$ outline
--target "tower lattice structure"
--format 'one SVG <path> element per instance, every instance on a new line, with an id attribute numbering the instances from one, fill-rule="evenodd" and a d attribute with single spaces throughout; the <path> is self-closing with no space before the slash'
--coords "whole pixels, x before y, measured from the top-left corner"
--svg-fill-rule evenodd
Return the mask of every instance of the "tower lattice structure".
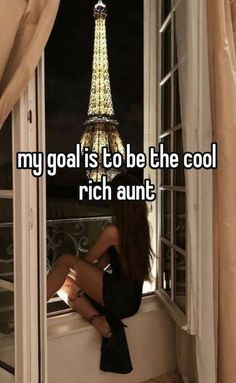
<path id="1" fill-rule="evenodd" d="M 109 67 L 107 49 L 106 26 L 107 6 L 100 0 L 97 3 L 94 7 L 95 29 L 93 59 L 92 78 L 88 114 L 88 119 L 84 122 L 85 129 L 81 139 L 81 150 L 83 151 L 85 147 L 88 147 L 90 151 L 98 153 L 99 161 L 99 167 L 96 169 L 89 169 L 87 172 L 88 177 L 98 182 L 100 181 L 102 175 L 107 175 L 108 179 L 111 179 L 118 171 L 114 169 L 104 169 L 102 165 L 102 148 L 107 147 L 110 153 L 120 152 L 124 159 L 125 155 L 125 150 L 121 138 L 117 129 L 118 121 L 114 119 L 114 112 L 112 100 L 109 72 Z"/>

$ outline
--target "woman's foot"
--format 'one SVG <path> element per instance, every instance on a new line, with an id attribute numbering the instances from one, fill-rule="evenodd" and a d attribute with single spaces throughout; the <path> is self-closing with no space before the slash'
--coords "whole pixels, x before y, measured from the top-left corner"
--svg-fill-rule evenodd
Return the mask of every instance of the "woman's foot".
<path id="1" fill-rule="evenodd" d="M 112 331 L 105 317 L 99 314 L 94 314 L 89 320 L 89 321 L 97 330 L 104 338 L 110 338 L 112 335 Z"/>

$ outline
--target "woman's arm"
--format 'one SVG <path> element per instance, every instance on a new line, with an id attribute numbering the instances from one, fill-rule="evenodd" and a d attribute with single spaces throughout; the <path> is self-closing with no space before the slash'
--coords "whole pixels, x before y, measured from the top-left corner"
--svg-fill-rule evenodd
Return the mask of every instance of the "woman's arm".
<path id="1" fill-rule="evenodd" d="M 89 262 L 93 262 L 95 260 L 99 260 L 104 254 L 110 246 L 118 246 L 118 233 L 117 229 L 115 225 L 108 225 L 101 233 L 98 238 L 94 244 L 85 256 L 84 259 Z"/>
<path id="2" fill-rule="evenodd" d="M 107 252 L 104 254 L 103 254 L 96 264 L 97 267 L 103 270 L 110 264 L 110 258 Z"/>

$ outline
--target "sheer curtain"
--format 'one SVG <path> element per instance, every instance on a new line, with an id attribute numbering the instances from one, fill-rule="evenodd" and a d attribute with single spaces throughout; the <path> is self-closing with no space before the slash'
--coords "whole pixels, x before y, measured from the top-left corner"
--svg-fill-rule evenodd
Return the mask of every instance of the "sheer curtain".
<path id="1" fill-rule="evenodd" d="M 59 4 L 59 0 L 1 0 L 0 3 L 0 128 L 1 128 L 7 116 L 19 98 L 34 72 L 51 31 L 57 12 Z"/>
<path id="2" fill-rule="evenodd" d="M 188 280 L 188 327 L 189 333 L 195 336 L 197 367 L 199 382 L 216 383 L 216 377 L 213 295 L 213 175 L 211 170 L 185 170 L 186 181 L 187 215 L 187 246 Z M 209 151 L 213 140 L 212 129 L 210 99 L 210 91 L 207 32 L 206 5 L 206 0 L 181 0 L 176 2 L 176 25 L 177 47 L 179 66 L 179 76 L 181 115 L 183 127 L 183 136 L 184 152 L 202 152 Z"/>
<path id="3" fill-rule="evenodd" d="M 236 290 L 236 252 L 235 248 L 236 222 L 236 108 L 236 0 L 208 0 L 208 14 L 210 61 L 211 95 L 214 134 L 218 143 L 219 157 L 219 164 L 214 179 L 215 194 L 214 199 L 215 224 L 214 231 L 214 253 L 215 271 L 214 275 L 215 287 L 215 306 L 216 330 L 218 338 L 217 346 L 218 356 L 218 383 L 230 383 L 236 380 L 236 365 L 235 361 L 236 349 L 236 306 L 235 302 Z"/>

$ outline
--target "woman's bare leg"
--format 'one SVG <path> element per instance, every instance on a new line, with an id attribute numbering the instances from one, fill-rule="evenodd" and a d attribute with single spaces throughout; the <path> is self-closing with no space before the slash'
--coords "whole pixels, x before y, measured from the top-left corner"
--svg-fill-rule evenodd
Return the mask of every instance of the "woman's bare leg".
<path id="1" fill-rule="evenodd" d="M 57 291 L 57 293 L 64 302 L 71 307 L 77 312 L 82 315 L 85 319 L 89 320 L 93 315 L 95 315 L 99 314 L 98 312 L 88 299 L 86 297 L 82 292 L 83 295 L 78 295 L 75 299 L 71 300 L 70 301 L 69 296 L 71 289 L 75 283 L 70 277 L 67 277 L 63 285 L 59 291 Z"/>
<path id="2" fill-rule="evenodd" d="M 77 257 L 69 255 L 62 255 L 57 261 L 55 265 L 48 275 L 47 280 L 47 299 L 49 300 L 63 285 L 65 280 L 71 269 L 75 271 L 78 281 L 80 287 L 84 291 L 93 299 L 99 304 L 104 305 L 102 292 L 103 286 L 103 271 L 95 266 Z"/>
<path id="3" fill-rule="evenodd" d="M 89 320 L 95 316 L 95 318 L 92 323 L 99 333 L 103 336 L 108 337 L 112 335 L 110 327 L 107 322 L 105 317 L 99 315 L 99 313 L 85 295 L 77 296 L 73 301 L 69 300 L 70 289 L 74 287 L 75 282 L 69 277 L 67 277 L 63 286 L 57 293 L 65 302 L 67 304 L 86 319 Z"/>
<path id="4" fill-rule="evenodd" d="M 103 271 L 95 266 L 74 256 L 69 255 L 65 255 L 60 257 L 53 268 L 48 275 L 47 282 L 47 295 L 49 300 L 56 292 L 61 289 L 66 279 L 67 286 L 64 288 L 68 290 L 68 283 L 67 276 L 70 270 L 74 270 L 74 274 L 76 277 L 80 287 L 89 296 L 94 300 L 101 305 L 104 305 L 102 292 L 103 288 Z M 68 295 L 67 293 L 66 303 L 70 305 L 77 312 L 87 319 L 91 319 L 91 316 L 99 314 L 88 299 L 84 296 L 78 297 L 72 301 L 68 301 Z M 105 317 L 99 316 L 91 322 L 97 330 L 104 336 L 105 334 L 111 336 L 111 331 Z"/>

